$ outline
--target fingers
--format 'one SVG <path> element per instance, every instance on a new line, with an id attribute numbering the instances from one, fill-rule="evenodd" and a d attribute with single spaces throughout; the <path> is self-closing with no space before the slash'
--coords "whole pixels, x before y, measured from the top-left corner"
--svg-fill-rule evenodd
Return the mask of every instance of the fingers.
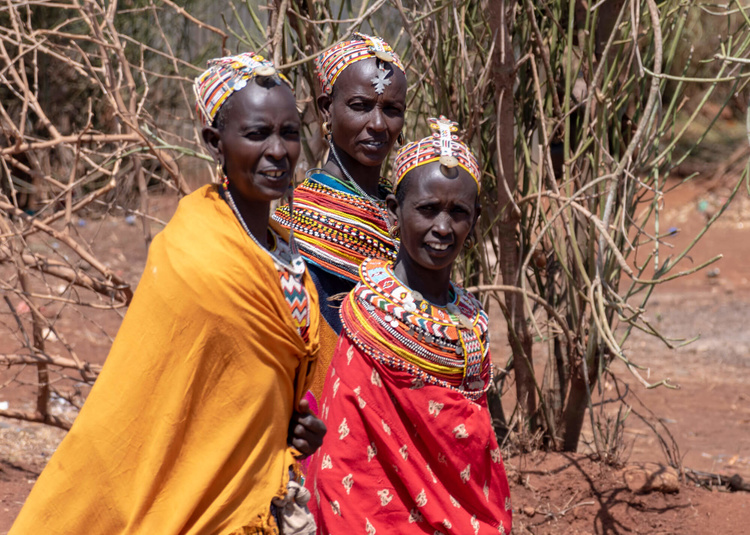
<path id="1" fill-rule="evenodd" d="M 325 424 L 319 419 L 310 413 L 297 420 L 296 424 L 292 428 L 291 444 L 301 453 L 307 456 L 312 454 L 321 446 L 327 430 Z"/>
<path id="2" fill-rule="evenodd" d="M 309 402 L 308 400 L 304 398 L 300 400 L 298 411 L 299 412 L 303 414 L 309 414 L 312 412 L 310 408 Z"/>

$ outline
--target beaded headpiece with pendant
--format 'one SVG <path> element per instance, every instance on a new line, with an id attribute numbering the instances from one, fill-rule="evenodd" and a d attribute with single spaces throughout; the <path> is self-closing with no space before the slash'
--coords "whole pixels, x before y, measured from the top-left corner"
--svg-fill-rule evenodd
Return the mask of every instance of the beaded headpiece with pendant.
<path id="1" fill-rule="evenodd" d="M 209 60 L 207 70 L 197 77 L 194 82 L 194 91 L 196 99 L 196 110 L 203 125 L 211 125 L 221 107 L 232 94 L 246 87 L 248 81 L 256 77 L 272 77 L 293 89 L 290 81 L 276 69 L 273 63 L 262 56 L 251 52 L 247 52 L 234 56 L 221 57 Z"/>
<path id="2" fill-rule="evenodd" d="M 318 56 L 315 61 L 316 70 L 321 84 L 323 93 L 330 95 L 333 90 L 334 83 L 343 71 L 349 66 L 359 61 L 374 58 L 378 59 L 379 74 L 371 80 L 377 93 L 381 94 L 386 86 L 390 85 L 389 70 L 385 68 L 385 64 L 393 65 L 405 73 L 404 67 L 400 59 L 387 42 L 379 37 L 354 32 L 352 39 L 340 42 Z"/>
<path id="3" fill-rule="evenodd" d="M 429 118 L 432 135 L 423 139 L 409 143 L 399 150 L 394 162 L 395 175 L 394 184 L 394 192 L 407 173 L 418 166 L 437 161 L 446 168 L 460 167 L 466 170 L 475 181 L 479 191 L 481 183 L 479 165 L 470 148 L 460 141 L 456 133 L 458 129 L 458 124 L 442 115 L 438 118 Z"/>

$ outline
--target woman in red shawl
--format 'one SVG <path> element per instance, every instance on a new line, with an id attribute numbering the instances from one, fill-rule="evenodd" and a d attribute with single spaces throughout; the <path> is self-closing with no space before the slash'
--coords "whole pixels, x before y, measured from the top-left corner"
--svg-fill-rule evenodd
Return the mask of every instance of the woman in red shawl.
<path id="1" fill-rule="evenodd" d="M 330 432 L 311 463 L 308 476 L 319 533 L 375 533 L 484 534 L 511 533 L 511 511 L 507 478 L 487 407 L 486 392 L 492 380 L 487 317 L 477 299 L 450 281 L 451 269 L 478 218 L 479 170 L 475 156 L 455 137 L 456 125 L 442 117 L 432 120 L 433 136 L 403 147 L 396 159 L 395 193 L 387 198 L 389 216 L 402 241 L 395 264 L 381 259 L 367 259 L 360 268 L 360 281 L 344 302 L 341 312 L 343 330 L 327 376 L 322 398 L 321 414 Z"/>

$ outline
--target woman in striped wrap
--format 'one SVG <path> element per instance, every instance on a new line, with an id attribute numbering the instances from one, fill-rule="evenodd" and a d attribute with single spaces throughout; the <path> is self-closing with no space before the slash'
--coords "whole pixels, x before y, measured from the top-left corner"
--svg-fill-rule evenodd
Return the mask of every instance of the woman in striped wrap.
<path id="1" fill-rule="evenodd" d="M 321 345 L 319 363 L 308 399 L 315 408 L 323 387 L 323 381 L 341 329 L 339 314 L 340 301 L 329 298 L 349 292 L 356 284 L 360 264 L 369 256 L 395 260 L 396 246 L 388 231 L 385 200 L 392 188 L 381 176 L 381 167 L 401 132 L 404 122 L 406 80 L 404 68 L 396 54 L 386 42 L 377 37 L 355 33 L 351 39 L 339 43 L 319 56 L 315 62 L 322 90 L 317 102 L 324 123 L 323 130 L 330 147 L 328 159 L 322 167 L 309 170 L 303 183 L 295 189 L 293 214 L 288 207 L 281 207 L 275 214 L 275 220 L 293 231 L 319 293 L 322 318 L 320 335 Z"/>

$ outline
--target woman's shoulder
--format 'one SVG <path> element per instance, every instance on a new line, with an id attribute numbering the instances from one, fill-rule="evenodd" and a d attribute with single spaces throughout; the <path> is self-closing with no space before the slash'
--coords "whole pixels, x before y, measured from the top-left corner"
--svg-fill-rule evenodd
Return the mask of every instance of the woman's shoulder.
<path id="1" fill-rule="evenodd" d="M 247 272 L 248 264 L 252 251 L 245 233 L 230 208 L 221 196 L 217 185 L 211 184 L 202 187 L 181 199 L 175 214 L 161 233 L 154 239 L 149 252 L 149 257 L 159 254 L 161 258 L 168 259 L 171 265 L 183 276 L 206 280 L 226 274 L 227 276 L 245 278 L 240 275 Z M 278 227 L 279 234 L 283 237 L 287 236 L 287 232 Z"/>

